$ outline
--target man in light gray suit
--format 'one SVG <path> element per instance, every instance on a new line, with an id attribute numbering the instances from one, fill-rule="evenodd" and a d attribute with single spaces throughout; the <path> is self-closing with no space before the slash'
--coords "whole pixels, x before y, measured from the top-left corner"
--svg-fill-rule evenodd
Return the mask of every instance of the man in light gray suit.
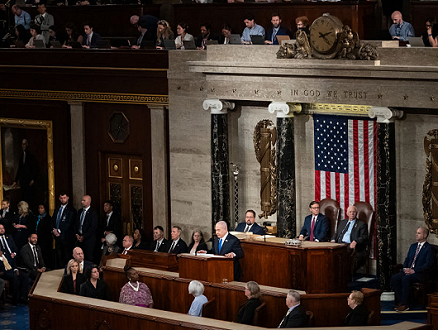
<path id="1" fill-rule="evenodd" d="M 46 12 L 46 6 L 44 2 L 40 2 L 38 5 L 38 9 L 39 15 L 35 16 L 34 23 L 39 26 L 40 26 L 46 45 L 47 44 L 50 36 L 48 31 L 50 26 L 54 25 L 55 24 L 53 16 Z"/>

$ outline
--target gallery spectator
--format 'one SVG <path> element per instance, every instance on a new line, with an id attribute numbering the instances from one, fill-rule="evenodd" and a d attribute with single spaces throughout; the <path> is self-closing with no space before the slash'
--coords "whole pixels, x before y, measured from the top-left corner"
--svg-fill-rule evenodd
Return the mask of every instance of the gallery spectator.
<path id="1" fill-rule="evenodd" d="M 218 36 L 217 38 L 211 31 L 211 25 L 208 23 L 202 23 L 200 26 L 200 33 L 197 39 L 195 44 L 196 44 L 197 49 L 202 50 L 207 48 L 207 41 L 212 40 L 218 40 Z"/>
<path id="2" fill-rule="evenodd" d="M 164 20 L 160 20 L 157 24 L 157 33 L 156 48 L 161 50 L 165 48 L 164 41 L 165 40 L 173 40 L 175 39 L 174 34 L 168 22 Z"/>
<path id="3" fill-rule="evenodd" d="M 194 39 L 193 35 L 187 33 L 188 27 L 187 23 L 181 22 L 177 25 L 177 33 L 178 35 L 175 40 L 175 44 L 177 49 L 181 49 L 184 50 L 184 46 L 183 42 L 186 41 L 193 41 Z"/>
<path id="4" fill-rule="evenodd" d="M 82 47 L 87 49 L 92 48 L 96 48 L 98 43 L 101 39 L 101 36 L 93 31 L 93 26 L 89 23 L 85 23 L 83 26 L 85 34 L 84 34 L 82 42 Z"/>
<path id="5" fill-rule="evenodd" d="M 250 44 L 251 42 L 251 35 L 259 35 L 263 37 L 265 36 L 265 29 L 261 26 L 255 23 L 255 19 L 253 15 L 251 13 L 247 13 L 244 17 L 245 28 L 242 33 L 241 40 L 242 44 Z"/>

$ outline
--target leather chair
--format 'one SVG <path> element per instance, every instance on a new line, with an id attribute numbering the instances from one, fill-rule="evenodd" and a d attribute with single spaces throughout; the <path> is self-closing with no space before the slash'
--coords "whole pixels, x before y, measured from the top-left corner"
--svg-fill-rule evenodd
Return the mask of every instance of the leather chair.
<path id="1" fill-rule="evenodd" d="M 216 303 L 215 298 L 213 298 L 203 305 L 202 312 L 202 317 L 215 318 L 216 312 Z"/>
<path id="2" fill-rule="evenodd" d="M 264 301 L 260 306 L 255 309 L 253 321 L 253 325 L 256 326 L 263 327 L 265 326 L 266 314 L 266 304 Z"/>
<path id="3" fill-rule="evenodd" d="M 357 208 L 357 218 L 361 221 L 367 224 L 368 230 L 368 234 L 367 255 L 369 255 L 370 250 L 372 242 L 374 222 L 375 220 L 373 207 L 368 203 L 359 201 L 361 202 L 357 202 L 353 205 Z M 369 257 L 368 257 L 366 263 L 366 273 L 368 274 L 370 270 L 370 261 Z"/>
<path id="4" fill-rule="evenodd" d="M 306 310 L 307 320 L 307 327 L 313 327 L 314 325 L 314 315 L 312 311 Z"/>
<path id="5" fill-rule="evenodd" d="M 340 206 L 338 202 L 332 199 L 328 198 L 327 198 L 320 201 L 320 213 L 324 214 L 326 217 L 330 222 L 330 238 L 334 236 L 336 234 L 339 221 L 340 211 Z"/>

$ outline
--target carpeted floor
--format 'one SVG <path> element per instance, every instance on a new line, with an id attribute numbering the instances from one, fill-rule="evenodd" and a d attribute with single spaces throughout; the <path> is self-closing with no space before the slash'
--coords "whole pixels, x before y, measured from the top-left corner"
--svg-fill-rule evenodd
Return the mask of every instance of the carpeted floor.
<path id="1" fill-rule="evenodd" d="M 29 317 L 29 309 L 28 305 L 24 305 L 20 304 L 19 306 L 14 306 L 9 303 L 5 303 L 2 310 L 0 306 L 0 329 L 5 330 L 30 330 Z"/>

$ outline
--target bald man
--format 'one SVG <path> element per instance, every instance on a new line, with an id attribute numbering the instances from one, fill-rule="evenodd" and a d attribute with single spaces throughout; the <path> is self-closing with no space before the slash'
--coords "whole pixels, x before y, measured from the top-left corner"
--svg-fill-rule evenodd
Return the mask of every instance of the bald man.
<path id="1" fill-rule="evenodd" d="M 96 229 L 97 229 L 99 220 L 97 212 L 91 206 L 91 198 L 88 194 L 82 197 L 82 209 L 79 210 L 77 214 L 75 230 L 76 234 L 76 246 L 81 247 L 85 255 L 85 260 L 93 261 L 93 251 L 96 239 Z"/>
<path id="2" fill-rule="evenodd" d="M 367 257 L 368 229 L 367 225 L 363 222 L 357 219 L 357 209 L 353 204 L 347 208 L 347 214 L 348 218 L 340 222 L 337 231 L 332 239 L 338 243 L 348 244 L 348 251 L 352 259 L 353 274 L 355 274 L 360 267 L 365 264 Z"/>
<path id="3" fill-rule="evenodd" d="M 415 34 L 413 26 L 410 23 L 403 21 L 403 17 L 400 11 L 394 11 L 391 16 L 391 19 L 393 23 L 394 24 L 390 26 L 389 32 L 393 40 L 394 39 L 404 41 L 408 41 L 409 36 L 410 37 L 415 37 Z"/>

